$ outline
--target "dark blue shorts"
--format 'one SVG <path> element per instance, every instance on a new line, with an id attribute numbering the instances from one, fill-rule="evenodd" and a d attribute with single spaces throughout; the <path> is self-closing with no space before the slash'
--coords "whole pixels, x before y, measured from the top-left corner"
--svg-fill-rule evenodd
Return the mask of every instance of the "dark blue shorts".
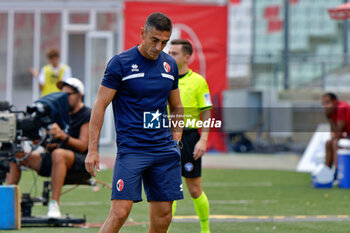
<path id="1" fill-rule="evenodd" d="M 131 200 L 135 202 L 142 201 L 142 182 L 143 184 L 146 195 L 148 201 L 170 201 L 183 199 L 183 195 L 181 175 L 181 169 L 180 152 L 177 146 L 174 143 L 174 146 L 170 148 L 166 148 L 161 151 L 151 152 L 138 151 L 134 150 L 127 153 L 118 153 L 114 167 L 111 199 Z"/>

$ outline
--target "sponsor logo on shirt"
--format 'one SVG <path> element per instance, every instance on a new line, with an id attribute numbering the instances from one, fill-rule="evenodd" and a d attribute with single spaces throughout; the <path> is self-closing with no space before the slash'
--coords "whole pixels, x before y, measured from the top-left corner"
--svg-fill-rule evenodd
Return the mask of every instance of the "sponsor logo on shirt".
<path id="1" fill-rule="evenodd" d="M 131 71 L 134 72 L 138 72 L 139 71 L 138 66 L 137 64 L 132 64 L 131 67 L 132 68 Z"/>
<path id="2" fill-rule="evenodd" d="M 171 69 L 169 64 L 166 62 L 163 63 L 164 70 L 168 73 L 169 73 Z"/>
<path id="3" fill-rule="evenodd" d="M 119 179 L 116 185 L 116 187 L 119 192 L 123 190 L 124 186 L 124 181 L 121 179 Z"/>
<path id="4" fill-rule="evenodd" d="M 161 114 L 158 109 L 156 112 L 144 112 L 143 123 L 145 129 L 159 129 L 161 125 L 160 116 L 163 114 Z"/>

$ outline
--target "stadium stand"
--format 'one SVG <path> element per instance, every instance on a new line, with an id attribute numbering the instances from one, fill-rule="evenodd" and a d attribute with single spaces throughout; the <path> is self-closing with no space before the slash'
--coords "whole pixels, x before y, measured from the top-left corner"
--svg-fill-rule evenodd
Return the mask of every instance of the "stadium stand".
<path id="1" fill-rule="evenodd" d="M 246 73 L 241 69 L 244 65 L 237 66 L 236 61 L 232 57 L 244 54 L 248 56 L 252 54 L 254 48 L 254 86 L 266 88 L 276 85 L 276 79 L 280 89 L 283 87 L 283 82 L 279 81 L 281 75 L 282 60 L 284 45 L 284 0 L 261 0 L 257 1 L 249 0 L 244 0 L 230 6 L 230 26 L 231 24 L 230 36 L 229 53 L 231 57 L 229 68 L 229 77 L 233 78 L 237 77 L 248 76 L 249 67 L 245 67 Z M 342 43 L 342 24 L 331 19 L 328 14 L 327 10 L 344 2 L 341 0 L 297 0 L 295 1 L 290 1 L 289 14 L 289 38 L 290 60 L 291 64 L 290 69 L 290 88 L 297 89 L 309 84 L 311 85 L 321 79 L 326 74 L 330 74 L 329 80 L 340 67 L 344 64 L 340 58 L 343 50 Z M 255 27 L 250 30 L 248 26 L 254 24 L 250 18 L 250 14 L 255 15 Z M 327 83 L 332 83 L 332 81 L 327 81 Z M 254 1 L 256 5 L 253 7 Z M 255 38 L 251 37 L 255 34 Z"/>

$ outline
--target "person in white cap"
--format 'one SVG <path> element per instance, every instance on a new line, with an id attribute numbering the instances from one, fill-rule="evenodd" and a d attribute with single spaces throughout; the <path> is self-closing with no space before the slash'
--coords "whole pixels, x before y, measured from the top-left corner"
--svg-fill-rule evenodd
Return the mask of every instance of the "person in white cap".
<path id="1" fill-rule="evenodd" d="M 70 110 L 70 125 L 69 134 L 65 133 L 55 122 L 48 131 L 51 136 L 59 141 L 59 143 L 51 144 L 48 151 L 45 153 L 34 152 L 29 156 L 27 160 L 19 164 L 35 170 L 41 176 L 51 177 L 52 200 L 50 201 L 47 216 L 50 218 L 60 218 L 61 214 L 59 208 L 59 200 L 62 187 L 67 179 L 81 180 L 85 180 L 91 177 L 89 173 L 85 170 L 85 158 L 87 153 L 88 143 L 88 131 L 91 109 L 85 106 L 83 102 L 84 91 L 84 87 L 80 80 L 76 78 L 68 78 L 67 80 L 58 82 L 57 86 L 63 93 L 67 93 Z M 7 184 L 18 184 L 22 172 L 15 162 L 10 164 L 10 172 L 7 176 L 6 181 Z M 20 155 L 15 156 L 20 157 Z"/>

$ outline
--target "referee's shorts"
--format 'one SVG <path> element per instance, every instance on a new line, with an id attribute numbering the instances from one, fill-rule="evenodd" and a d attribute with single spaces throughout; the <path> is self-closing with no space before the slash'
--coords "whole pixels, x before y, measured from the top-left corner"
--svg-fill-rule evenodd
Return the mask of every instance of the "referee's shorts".
<path id="1" fill-rule="evenodd" d="M 193 156 L 194 148 L 196 144 L 199 140 L 200 139 L 200 135 L 198 131 L 198 129 L 184 129 L 182 139 L 183 147 L 181 150 L 181 160 L 182 176 L 186 178 L 192 178 L 201 177 L 201 158 L 197 159 L 199 160 L 194 160 Z"/>

